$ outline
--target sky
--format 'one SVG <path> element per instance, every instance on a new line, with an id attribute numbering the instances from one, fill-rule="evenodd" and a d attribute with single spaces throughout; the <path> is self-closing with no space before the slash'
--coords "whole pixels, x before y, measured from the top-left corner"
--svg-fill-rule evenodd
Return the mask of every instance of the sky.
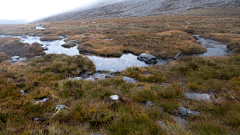
<path id="1" fill-rule="evenodd" d="M 111 1 L 109 0 L 67 0 L 63 1 L 59 0 L 42 0 L 38 1 L 28 0 L 3 0 L 1 1 L 0 14 L 0 19 L 6 19 L 10 20 L 25 19 L 31 21 L 41 18 L 45 17 L 66 11 L 68 11 L 75 8 L 88 6 L 94 4 L 95 4 L 100 1 Z M 118 1 L 120 0 L 115 0 Z"/>

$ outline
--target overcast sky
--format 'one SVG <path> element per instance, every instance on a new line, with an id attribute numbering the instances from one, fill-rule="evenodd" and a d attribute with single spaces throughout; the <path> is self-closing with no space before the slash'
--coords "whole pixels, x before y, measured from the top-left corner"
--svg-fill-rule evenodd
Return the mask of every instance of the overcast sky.
<path id="1" fill-rule="evenodd" d="M 37 19 L 58 13 L 66 11 L 82 6 L 84 6 L 101 1 L 111 1 L 109 0 L 65 0 L 64 2 L 60 0 L 42 0 L 38 1 L 32 0 L 1 0 L 0 13 L 0 19 L 8 19 L 12 20 L 21 19 L 27 19 L 28 21 L 32 21 Z M 116 0 L 111 0 L 114 1 Z"/>

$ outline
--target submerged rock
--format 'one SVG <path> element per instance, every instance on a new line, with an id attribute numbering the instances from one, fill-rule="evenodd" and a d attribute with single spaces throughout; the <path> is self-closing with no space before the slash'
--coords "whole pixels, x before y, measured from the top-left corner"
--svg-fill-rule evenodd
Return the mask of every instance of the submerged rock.
<path id="1" fill-rule="evenodd" d="M 42 47 L 43 50 L 48 50 L 48 48 L 46 47 Z"/>
<path id="2" fill-rule="evenodd" d="M 125 82 L 132 83 L 136 83 L 138 81 L 134 79 L 129 77 L 124 76 L 123 79 Z"/>
<path id="3" fill-rule="evenodd" d="M 179 110 L 179 112 L 181 115 L 182 116 L 197 115 L 200 114 L 200 113 L 196 111 L 192 111 L 183 107 L 180 107 Z"/>
<path id="4" fill-rule="evenodd" d="M 188 99 L 197 100 L 202 100 L 206 101 L 211 102 L 210 95 L 208 94 L 202 94 L 191 92 L 186 92 L 185 94 Z"/>
<path id="5" fill-rule="evenodd" d="M 144 53 L 140 55 L 137 57 L 138 60 L 143 61 L 148 64 L 156 64 L 157 62 L 157 58 L 155 56 Z"/>

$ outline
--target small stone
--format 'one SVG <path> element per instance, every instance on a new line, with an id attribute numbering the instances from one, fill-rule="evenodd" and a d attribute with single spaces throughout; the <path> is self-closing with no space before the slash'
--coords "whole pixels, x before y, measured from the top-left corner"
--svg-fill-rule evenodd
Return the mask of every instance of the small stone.
<path id="1" fill-rule="evenodd" d="M 68 109 L 68 107 L 64 105 L 57 105 L 57 106 L 54 111 L 55 112 L 57 113 L 54 113 L 52 117 L 53 117 L 57 114 L 58 114 L 60 110 L 64 109 Z"/>
<path id="2" fill-rule="evenodd" d="M 134 79 L 129 77 L 124 76 L 123 79 L 125 82 L 131 83 L 135 83 L 138 82 Z"/>
<path id="3" fill-rule="evenodd" d="M 179 111 L 181 115 L 182 116 L 195 115 L 201 114 L 200 113 L 196 111 L 192 111 L 183 107 L 181 107 L 180 106 Z"/>
<path id="4" fill-rule="evenodd" d="M 191 92 L 186 92 L 185 94 L 188 99 L 196 100 L 200 100 L 198 101 L 202 100 L 206 101 L 211 102 L 210 95 L 208 94 L 202 94 Z"/>
<path id="5" fill-rule="evenodd" d="M 153 105 L 151 101 L 147 101 L 145 104 L 146 107 L 152 106 Z"/>
<path id="6" fill-rule="evenodd" d="M 158 121 L 158 125 L 162 127 L 161 128 L 165 129 L 166 127 L 167 129 L 167 126 L 164 122 L 160 121 Z"/>
<path id="7" fill-rule="evenodd" d="M 77 80 L 82 80 L 84 78 L 80 77 L 76 77 L 72 79 L 72 81 Z"/>
<path id="8" fill-rule="evenodd" d="M 170 86 L 170 84 L 166 83 L 162 83 L 162 85 L 165 85 Z"/>
<path id="9" fill-rule="evenodd" d="M 23 91 L 25 90 L 21 90 L 22 95 L 26 96 L 25 95 L 27 94 Z"/>
<path id="10" fill-rule="evenodd" d="M 35 119 L 34 117 L 34 121 L 38 121 L 40 119 L 36 117 Z"/>
<path id="11" fill-rule="evenodd" d="M 43 100 L 39 100 L 35 102 L 36 104 L 43 103 L 47 102 L 49 99 L 50 98 L 44 98 Z"/>
<path id="12" fill-rule="evenodd" d="M 109 97 L 113 100 L 118 100 L 119 98 L 119 96 L 117 95 L 113 95 Z"/>

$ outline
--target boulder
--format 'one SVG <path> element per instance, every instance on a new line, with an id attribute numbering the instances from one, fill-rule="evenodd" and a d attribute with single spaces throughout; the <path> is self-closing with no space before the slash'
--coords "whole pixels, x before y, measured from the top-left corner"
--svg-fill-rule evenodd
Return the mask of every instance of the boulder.
<path id="1" fill-rule="evenodd" d="M 157 62 L 157 58 L 155 56 L 144 53 L 140 55 L 137 57 L 138 60 L 143 61 L 148 64 L 156 64 Z"/>

